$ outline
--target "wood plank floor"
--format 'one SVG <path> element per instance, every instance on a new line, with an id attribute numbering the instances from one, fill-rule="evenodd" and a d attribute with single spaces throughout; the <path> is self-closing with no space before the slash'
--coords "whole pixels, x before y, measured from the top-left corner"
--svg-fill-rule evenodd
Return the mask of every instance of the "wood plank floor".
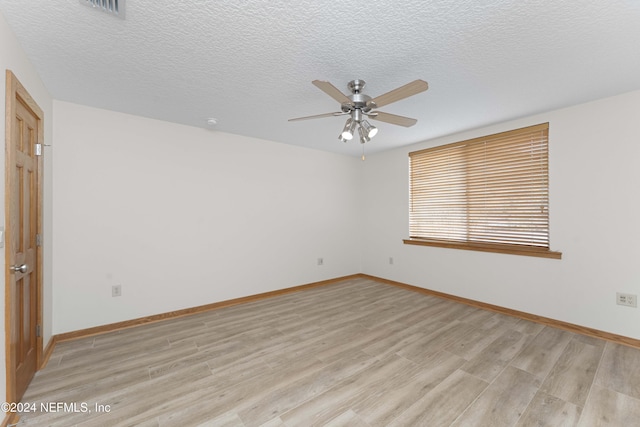
<path id="1" fill-rule="evenodd" d="M 640 426 L 640 350 L 588 337 L 364 279 L 354 279 L 330 285 L 186 317 L 58 344 L 47 367 L 37 374 L 22 400 L 35 405 L 35 412 L 23 413 L 19 426 L 412 426 Z M 42 402 L 57 411 L 42 411 Z"/>

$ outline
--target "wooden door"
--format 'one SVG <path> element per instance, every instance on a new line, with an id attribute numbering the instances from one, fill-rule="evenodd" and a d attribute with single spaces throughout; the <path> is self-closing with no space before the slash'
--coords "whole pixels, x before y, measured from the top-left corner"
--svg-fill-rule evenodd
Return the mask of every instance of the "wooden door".
<path id="1" fill-rule="evenodd" d="M 42 121 L 43 113 L 12 73 L 7 70 L 6 129 L 6 197 L 5 202 L 6 224 L 6 292 L 5 296 L 7 367 L 7 400 L 16 402 L 20 400 L 37 369 L 42 350 L 42 339 L 39 332 L 41 316 L 40 302 L 41 296 L 41 233 L 42 144 L 43 136 Z"/>

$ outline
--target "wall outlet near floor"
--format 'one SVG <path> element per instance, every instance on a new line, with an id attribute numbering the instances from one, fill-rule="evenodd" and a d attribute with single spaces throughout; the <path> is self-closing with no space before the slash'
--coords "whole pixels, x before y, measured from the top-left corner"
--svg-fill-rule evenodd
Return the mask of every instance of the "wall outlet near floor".
<path id="1" fill-rule="evenodd" d="M 322 257 L 318 258 L 317 259 L 317 265 L 320 266 L 324 265 L 324 261 Z"/>
<path id="2" fill-rule="evenodd" d="M 616 293 L 616 301 L 618 305 L 622 305 L 632 307 L 637 307 L 637 295 L 633 294 L 620 293 Z"/>
<path id="3" fill-rule="evenodd" d="M 389 257 L 389 264 L 392 265 L 394 264 L 394 259 L 393 257 Z"/>
<path id="4" fill-rule="evenodd" d="M 122 295 L 121 289 L 121 285 L 113 285 L 112 288 L 112 297 L 118 297 Z"/>

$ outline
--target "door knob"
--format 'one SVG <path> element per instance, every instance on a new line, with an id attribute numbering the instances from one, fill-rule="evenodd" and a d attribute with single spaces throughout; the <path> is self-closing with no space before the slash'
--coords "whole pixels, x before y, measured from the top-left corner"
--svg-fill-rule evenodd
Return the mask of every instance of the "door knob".
<path id="1" fill-rule="evenodd" d="M 19 266 L 12 266 L 10 267 L 12 271 L 17 272 L 26 273 L 28 266 L 25 264 L 23 264 Z"/>

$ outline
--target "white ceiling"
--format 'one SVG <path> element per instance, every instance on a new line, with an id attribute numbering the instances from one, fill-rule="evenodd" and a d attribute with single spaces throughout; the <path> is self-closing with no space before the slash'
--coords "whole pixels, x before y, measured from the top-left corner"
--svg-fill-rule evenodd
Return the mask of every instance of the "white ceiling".
<path id="1" fill-rule="evenodd" d="M 415 127 L 405 128 L 375 121 L 381 132 L 365 146 L 369 153 L 640 88 L 640 0 L 491 0 L 426 1 L 422 0 L 355 0 L 340 2 L 333 0 L 175 0 L 127 0 L 124 21 L 80 4 L 80 0 L 0 0 L 0 9 L 55 99 L 205 128 L 207 117 L 218 118 L 216 130 L 358 156 L 362 147 L 354 140 L 344 145 L 337 138 L 346 118 L 334 117 L 289 123 L 288 118 L 339 111 L 339 104 L 310 83 L 313 79 L 328 80 L 345 93 L 348 80 L 365 79 L 365 93 L 374 97 L 418 78 L 429 82 L 430 90 L 387 106 L 380 110 L 419 119 Z"/>

